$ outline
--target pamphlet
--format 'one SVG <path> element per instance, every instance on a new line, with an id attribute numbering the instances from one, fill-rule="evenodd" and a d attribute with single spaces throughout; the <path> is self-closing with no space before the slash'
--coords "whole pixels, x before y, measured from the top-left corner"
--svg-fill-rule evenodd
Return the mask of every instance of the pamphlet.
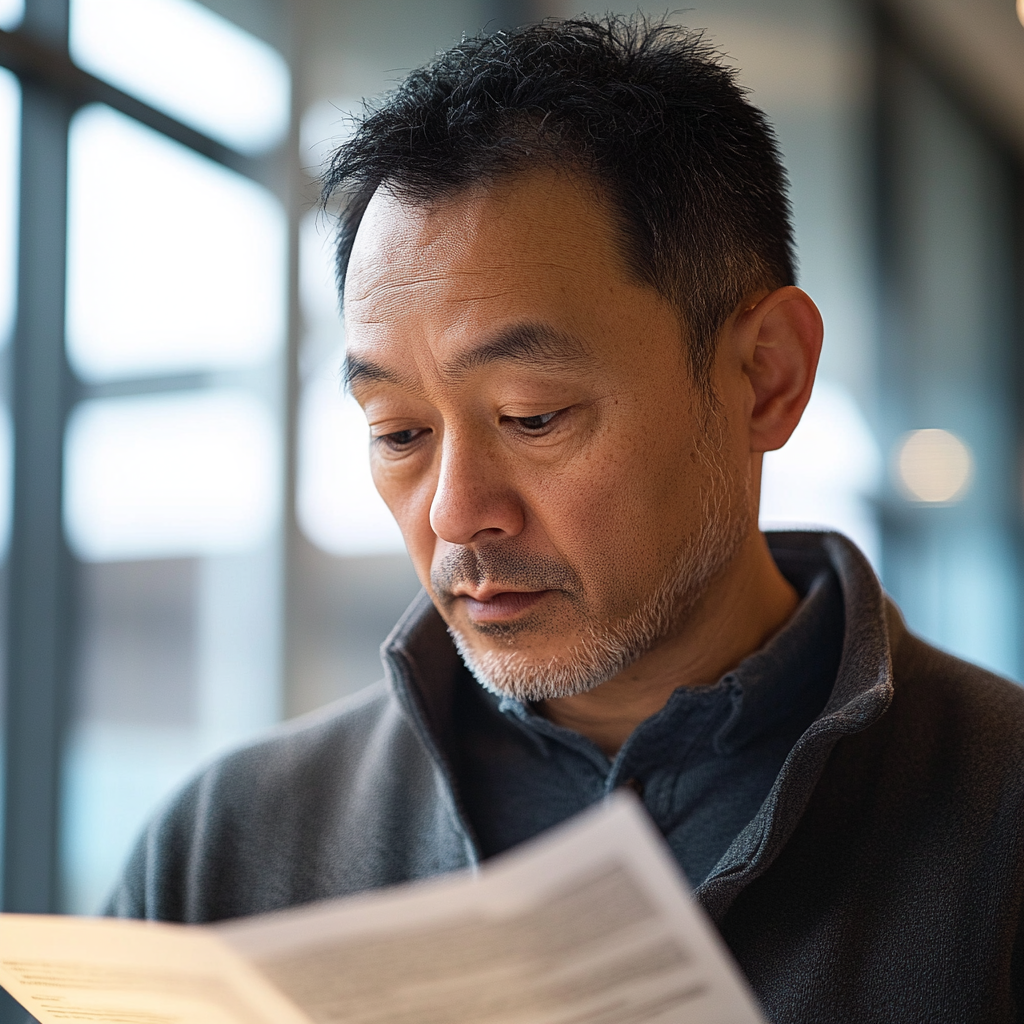
<path id="1" fill-rule="evenodd" d="M 0 914 L 0 984 L 43 1024 L 74 1021 L 120 1024 L 765 1024 L 759 1008 L 713 926 L 693 900 L 672 857 L 634 796 L 619 792 L 597 807 L 478 869 L 215 925 L 191 925 L 39 915 Z"/>

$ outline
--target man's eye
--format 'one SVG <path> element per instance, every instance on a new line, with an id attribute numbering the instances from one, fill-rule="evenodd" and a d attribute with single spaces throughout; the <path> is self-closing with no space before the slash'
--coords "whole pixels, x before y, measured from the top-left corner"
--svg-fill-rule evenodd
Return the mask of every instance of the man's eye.
<path id="1" fill-rule="evenodd" d="M 412 428 L 405 430 L 399 431 L 379 436 L 376 441 L 395 451 L 405 450 L 421 437 L 426 432 L 421 429 Z"/>
<path id="2" fill-rule="evenodd" d="M 527 417 L 514 417 L 514 422 L 523 429 L 530 431 L 534 431 L 541 430 L 552 422 L 558 415 L 561 410 Z"/>

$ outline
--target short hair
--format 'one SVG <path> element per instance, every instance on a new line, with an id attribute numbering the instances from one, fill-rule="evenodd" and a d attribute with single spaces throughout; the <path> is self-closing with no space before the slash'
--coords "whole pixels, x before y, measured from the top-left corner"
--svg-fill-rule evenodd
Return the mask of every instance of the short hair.
<path id="1" fill-rule="evenodd" d="M 719 331 L 738 304 L 755 291 L 795 283 L 795 263 L 787 181 L 773 129 L 704 34 L 636 15 L 545 21 L 528 27 L 468 38 L 413 73 L 359 120 L 353 136 L 336 151 L 322 180 L 324 204 L 341 200 L 336 269 L 339 293 L 344 302 L 344 281 L 356 231 L 372 195 L 382 185 L 403 202 L 429 207 L 468 190 L 548 163 L 588 175 L 613 212 L 626 269 L 674 303 L 686 331 L 690 369 L 696 385 L 707 392 Z"/>

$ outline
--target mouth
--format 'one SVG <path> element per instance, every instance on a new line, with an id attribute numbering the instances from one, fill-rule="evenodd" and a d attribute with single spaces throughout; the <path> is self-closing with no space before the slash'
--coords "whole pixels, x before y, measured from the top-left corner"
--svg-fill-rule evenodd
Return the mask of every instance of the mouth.
<path id="1" fill-rule="evenodd" d="M 553 592 L 549 590 L 537 591 L 501 591 L 490 593 L 482 593 L 475 597 L 468 594 L 458 595 L 464 601 L 467 614 L 472 622 L 481 624 L 509 621 L 523 614 Z"/>

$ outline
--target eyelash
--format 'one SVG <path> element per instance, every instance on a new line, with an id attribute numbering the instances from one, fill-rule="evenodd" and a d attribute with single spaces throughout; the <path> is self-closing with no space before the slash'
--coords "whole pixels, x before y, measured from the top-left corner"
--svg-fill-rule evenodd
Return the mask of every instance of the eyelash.
<path id="1" fill-rule="evenodd" d="M 535 436 L 547 428 L 566 410 L 562 409 L 546 413 L 523 417 L 503 417 L 508 421 L 513 423 L 520 429 Z M 427 431 L 421 429 L 411 428 L 405 430 L 379 436 L 373 440 L 395 452 L 405 451 Z"/>
<path id="2" fill-rule="evenodd" d="M 551 424 L 564 410 L 555 410 L 557 411 L 524 417 L 509 417 L 508 419 L 515 423 L 519 428 L 532 433 L 542 430 Z M 532 423 L 529 421 L 542 421 Z"/>
<path id="3" fill-rule="evenodd" d="M 411 427 L 410 429 L 379 436 L 373 439 L 375 443 L 380 444 L 396 452 L 407 450 L 425 431 Z M 403 437 L 408 438 L 405 440 L 398 440 Z"/>

